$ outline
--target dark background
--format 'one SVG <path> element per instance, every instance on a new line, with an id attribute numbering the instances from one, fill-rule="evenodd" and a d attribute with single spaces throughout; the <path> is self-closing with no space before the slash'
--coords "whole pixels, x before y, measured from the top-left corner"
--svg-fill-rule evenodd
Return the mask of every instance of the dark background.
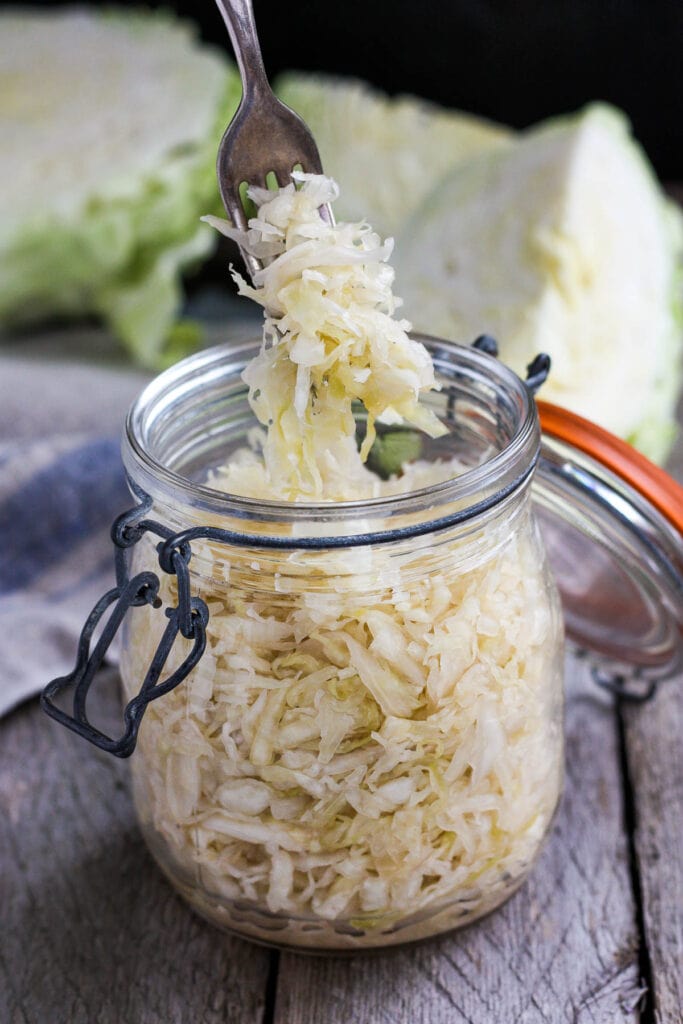
<path id="1" fill-rule="evenodd" d="M 409 92 L 522 128 L 546 116 L 576 109 L 591 99 L 609 100 L 625 110 L 661 177 L 670 181 L 683 179 L 683 118 L 681 110 L 683 58 L 683 0 L 454 0 L 253 0 L 267 69 L 271 76 L 288 67 L 359 75 L 391 92 Z M 145 6 L 168 6 L 198 23 L 205 39 L 231 49 L 221 17 L 212 0 L 172 0 Z"/>

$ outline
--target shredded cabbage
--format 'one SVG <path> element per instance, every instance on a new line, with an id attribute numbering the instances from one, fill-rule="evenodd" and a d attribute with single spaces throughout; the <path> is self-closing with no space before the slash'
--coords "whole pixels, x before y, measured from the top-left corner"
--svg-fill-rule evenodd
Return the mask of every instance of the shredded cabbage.
<path id="1" fill-rule="evenodd" d="M 222 487 L 234 493 L 299 500 L 342 500 L 367 496 L 376 481 L 363 467 L 375 436 L 374 421 L 379 417 L 398 417 L 437 437 L 446 430 L 433 413 L 418 403 L 421 394 L 435 387 L 433 367 L 425 347 L 409 337 L 410 324 L 393 316 L 400 303 L 391 290 L 395 274 L 387 262 L 392 252 L 392 240 L 382 242 L 367 223 L 331 225 L 321 218 L 318 208 L 337 199 L 338 187 L 330 178 L 294 173 L 295 182 L 276 192 L 252 188 L 249 193 L 259 209 L 246 234 L 215 217 L 205 218 L 266 264 L 250 285 L 234 271 L 239 291 L 264 307 L 266 314 L 262 351 L 245 372 L 252 408 L 268 432 L 263 447 L 263 462 L 236 462 L 224 468 Z M 367 411 L 367 432 L 358 458 L 356 428 L 352 405 L 358 399 Z"/>
<path id="2" fill-rule="evenodd" d="M 524 878 L 547 831 L 561 783 L 561 618 L 526 499 L 499 510 L 482 525 L 397 544 L 341 550 L 280 552 L 193 542 L 192 583 L 210 607 L 207 650 L 186 683 L 148 706 L 134 766 L 136 801 L 153 850 L 182 891 L 211 919 L 261 939 L 313 946 L 382 945 L 416 938 L 470 921 L 500 903 Z M 399 417 L 438 433 L 442 426 L 419 406 L 419 395 L 435 384 L 427 352 L 408 337 L 406 323 L 395 321 L 387 247 L 364 225 L 326 225 L 317 210 L 336 193 L 328 179 L 300 177 L 301 188 L 253 194 L 260 209 L 250 225 L 249 246 L 269 261 L 252 286 L 239 285 L 267 309 L 265 346 L 246 374 L 255 413 L 266 427 L 266 436 L 213 475 L 212 486 L 263 497 L 343 499 L 413 490 L 457 472 L 456 464 L 417 462 L 404 466 L 402 476 L 382 481 L 367 469 L 356 444 L 352 400 L 365 402 L 369 417 Z M 122 662 L 123 683 L 132 697 L 153 656 L 163 624 L 156 609 L 135 609 Z M 154 543 L 144 540 L 134 549 L 135 571 L 156 562 Z M 174 577 L 163 576 L 161 598 L 170 605 L 178 600 Z M 179 641 L 167 666 L 171 671 L 188 652 L 188 642 Z"/>
<path id="3" fill-rule="evenodd" d="M 497 551 L 465 572 L 458 563 L 470 546 L 447 538 L 438 556 L 413 551 L 398 559 L 373 548 L 336 554 L 297 553 L 268 562 L 253 553 L 237 553 L 195 544 L 195 582 L 210 608 L 208 649 L 187 683 L 150 705 L 143 724 L 135 769 L 137 801 L 144 821 L 168 846 L 158 856 L 172 875 L 203 890 L 190 895 L 215 920 L 267 939 L 270 912 L 292 919 L 277 941 L 311 943 L 303 925 L 320 924 L 314 942 L 331 946 L 404 941 L 462 923 L 491 909 L 519 883 L 529 869 L 551 820 L 561 783 L 561 670 L 558 660 L 560 611 L 548 598 L 538 541 L 521 523 L 499 523 Z M 154 653 L 159 634 L 158 611 L 138 609 L 122 669 L 132 695 Z M 248 900 L 257 906 L 249 923 L 231 904 Z M 176 593 L 167 577 L 164 602 L 175 603 Z M 150 543 L 146 564 L 153 565 L 155 553 Z"/>

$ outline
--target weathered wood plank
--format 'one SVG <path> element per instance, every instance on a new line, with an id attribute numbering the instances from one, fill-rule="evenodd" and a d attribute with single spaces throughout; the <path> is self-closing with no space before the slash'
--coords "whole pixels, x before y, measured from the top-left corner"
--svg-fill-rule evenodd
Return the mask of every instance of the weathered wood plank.
<path id="1" fill-rule="evenodd" d="M 642 707 L 628 707 L 623 709 L 627 755 L 633 795 L 636 828 L 634 838 L 642 902 L 642 910 L 652 977 L 652 1002 L 657 1024 L 678 1024 L 683 1018 L 683 749 L 683 676 L 662 685 L 654 702 Z"/>
<path id="2" fill-rule="evenodd" d="M 249 1024 L 260 1024 L 263 1016 L 270 953 L 221 934 L 196 917 L 173 892 L 149 857 L 137 830 L 127 782 L 127 766 L 96 750 L 46 718 L 33 701 L 0 724 L 0 1020 L 5 1024 Z M 118 705 L 112 678 L 104 701 L 108 723 L 115 728 Z"/>
<path id="3" fill-rule="evenodd" d="M 550 841 L 528 883 L 504 908 L 459 934 L 393 954 L 347 960 L 315 960 L 287 954 L 281 958 L 275 1009 L 275 1024 L 433 1024 L 498 1024 L 598 1024 L 623 1024 L 639 1020 L 638 935 L 631 889 L 627 839 L 623 827 L 618 731 L 613 707 L 599 698 L 580 664 L 572 667 L 567 715 L 567 780 L 564 798 Z"/>
<path id="4" fill-rule="evenodd" d="M 0 1022 L 11 1024 L 100 1024 L 250 1023 L 262 1020 L 269 955 L 253 946 L 222 937 L 191 914 L 173 894 L 151 862 L 138 835 L 127 790 L 125 765 L 100 755 L 47 720 L 33 704 L 0 723 Z M 638 1020 L 637 932 L 621 821 L 617 743 L 613 717 L 606 705 L 598 709 L 577 689 L 568 712 L 568 778 L 566 796 L 549 845 L 528 885 L 503 910 L 458 936 L 377 958 L 316 961 L 290 955 L 282 956 L 275 1013 L 277 1024 L 360 1024 L 459 1021 L 534 1024 L 539 1021 L 617 1024 Z M 682 679 L 666 686 L 652 706 L 623 713 L 636 816 L 636 849 L 658 1024 L 679 1024 L 683 1002 L 683 834 L 683 772 L 680 743 L 683 714 Z"/>
<path id="5" fill-rule="evenodd" d="M 683 745 L 683 675 L 662 684 L 654 702 L 641 707 L 623 707 L 625 741 L 636 826 L 634 838 L 642 903 L 642 911 L 652 976 L 652 1003 L 657 1024 L 675 1024 L 683 1020 Z M 681 436 L 669 464 L 672 474 L 683 482 L 683 436 Z"/>

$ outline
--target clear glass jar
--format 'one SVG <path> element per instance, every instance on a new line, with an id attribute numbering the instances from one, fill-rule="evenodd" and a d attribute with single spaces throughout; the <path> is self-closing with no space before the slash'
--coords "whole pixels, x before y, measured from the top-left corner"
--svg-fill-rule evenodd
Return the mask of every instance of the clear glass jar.
<path id="1" fill-rule="evenodd" d="M 562 785 L 562 616 L 531 506 L 530 487 L 541 441 L 535 404 L 526 386 L 504 366 L 473 349 L 422 338 L 431 351 L 440 388 L 428 401 L 450 428 L 448 436 L 423 443 L 422 459 L 458 459 L 462 473 L 412 493 L 358 502 L 315 505 L 256 501 L 220 493 L 207 483 L 212 471 L 243 445 L 254 423 L 241 373 L 259 342 L 204 352 L 165 372 L 147 388 L 130 412 L 123 459 L 134 489 L 151 497 L 149 516 L 172 531 L 212 526 L 229 532 L 235 542 L 193 538 L 189 585 L 208 606 L 207 649 L 186 681 L 148 705 L 132 764 L 136 806 L 145 838 L 163 870 L 183 896 L 212 923 L 258 941 L 305 950 L 354 950 L 410 942 L 468 924 L 509 898 L 531 869 L 551 823 Z M 136 695 L 168 621 L 158 606 L 133 608 L 125 623 L 121 668 L 126 699 Z M 129 551 L 130 572 L 159 569 L 156 543 L 148 534 Z M 177 604 L 177 578 L 162 574 L 161 602 Z M 180 665 L 191 644 L 178 637 L 166 669 Z"/>

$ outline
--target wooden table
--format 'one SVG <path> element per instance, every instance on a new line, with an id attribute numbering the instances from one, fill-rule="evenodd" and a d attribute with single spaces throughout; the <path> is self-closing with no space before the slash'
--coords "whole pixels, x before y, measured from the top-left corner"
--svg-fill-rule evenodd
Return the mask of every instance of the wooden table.
<path id="1" fill-rule="evenodd" d="M 193 914 L 173 892 L 151 860 L 137 832 L 129 791 L 127 765 L 97 751 L 43 716 L 34 700 L 0 722 L 0 1024 L 453 1024 L 621 1024 L 678 1024 L 683 1018 L 683 678 L 666 683 L 650 705 L 617 707 L 598 692 L 579 662 L 569 666 L 566 721 L 568 781 L 550 839 L 530 880 L 501 910 L 463 932 L 413 948 L 380 955 L 322 959 L 270 951 L 217 932 Z M 113 673 L 101 685 L 100 714 L 113 723 L 119 710 Z M 683 477 L 683 446 L 679 446 L 675 468 Z"/>

